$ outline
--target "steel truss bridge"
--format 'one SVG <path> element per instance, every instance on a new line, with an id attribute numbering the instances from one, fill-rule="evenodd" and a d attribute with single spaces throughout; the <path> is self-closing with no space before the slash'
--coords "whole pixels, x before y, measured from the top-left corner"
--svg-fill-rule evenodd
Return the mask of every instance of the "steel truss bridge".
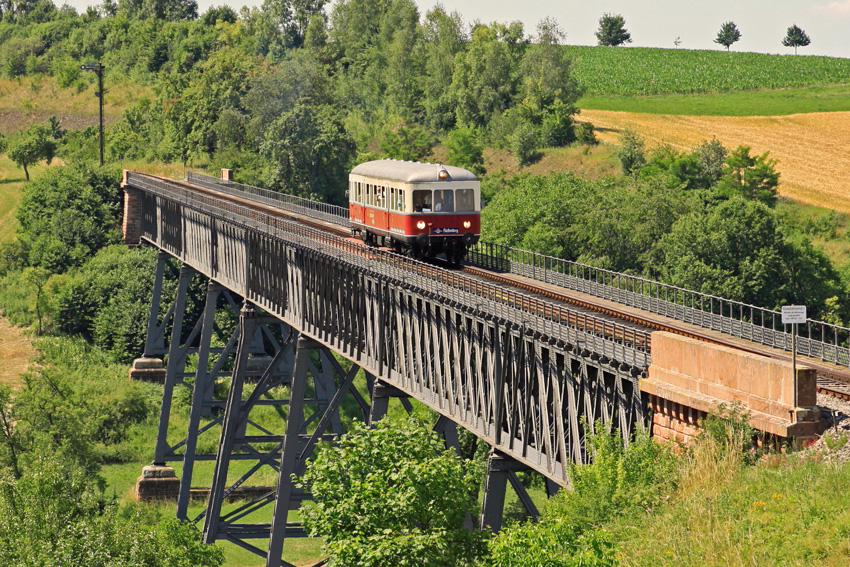
<path id="1" fill-rule="evenodd" d="M 285 539 L 307 535 L 291 514 L 308 495 L 294 484 L 319 441 L 331 441 L 344 430 L 339 408 L 344 405 L 369 424 L 384 416 L 393 397 L 409 408 L 411 397 L 440 415 L 434 427 L 450 447 L 458 448 L 457 425 L 490 444 L 480 524 L 499 529 L 508 483 L 530 515 L 537 513 L 515 472 L 532 469 L 545 476 L 549 491 L 568 484 L 569 463 L 586 462 L 585 429 L 599 422 L 616 428 L 626 440 L 648 419 L 637 381 L 650 364 L 650 328 L 530 294 L 455 271 L 448 271 L 361 244 L 326 228 L 347 225 L 345 210 L 193 173 L 186 184 L 127 171 L 125 181 L 125 213 L 140 219 L 140 238 L 159 249 L 144 356 L 166 358 L 166 370 L 154 463 L 183 462 L 176 516 L 203 522 L 203 541 L 227 540 L 265 557 L 267 566 L 290 565 L 281 558 Z M 574 290 L 780 348 L 790 347 L 790 337 L 769 311 L 644 280 L 482 242 L 470 255 L 471 263 Z M 800 352 L 848 367 L 847 329 L 815 322 L 797 343 Z M 191 487 L 203 482 L 195 466 L 204 461 L 215 462 L 208 497 L 201 515 L 190 517 Z M 234 506 L 227 498 L 270 472 L 277 485 Z M 165 306 L 163 290 L 172 259 L 180 261 L 174 301 Z M 190 306 L 191 288 L 206 286 L 205 304 Z M 258 416 L 279 413 L 281 426 L 272 432 Z M 232 332 L 220 323 L 227 310 L 239 316 Z M 171 410 L 188 393 L 189 416 Z M 357 382 L 360 369 L 365 372 L 365 385 Z"/>

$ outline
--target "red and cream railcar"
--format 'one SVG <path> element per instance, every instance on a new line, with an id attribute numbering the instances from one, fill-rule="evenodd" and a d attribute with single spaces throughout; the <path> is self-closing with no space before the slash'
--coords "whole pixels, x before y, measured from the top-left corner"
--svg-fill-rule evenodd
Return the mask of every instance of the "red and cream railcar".
<path id="1" fill-rule="evenodd" d="M 399 252 L 422 258 L 433 258 L 442 253 L 453 263 L 459 263 L 469 249 L 480 238 L 480 182 L 472 172 L 457 167 L 397 160 L 378 160 L 359 164 L 349 174 L 349 212 L 353 235 L 372 245 L 390 246 Z"/>

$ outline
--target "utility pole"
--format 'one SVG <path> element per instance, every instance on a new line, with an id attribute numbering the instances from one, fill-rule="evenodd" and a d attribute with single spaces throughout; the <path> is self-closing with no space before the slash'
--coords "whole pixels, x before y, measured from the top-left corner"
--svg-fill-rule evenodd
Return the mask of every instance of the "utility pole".
<path id="1" fill-rule="evenodd" d="M 101 168 L 104 164 L 104 149 L 103 126 L 103 87 L 102 76 L 104 68 L 100 62 L 95 63 L 87 63 L 80 66 L 81 70 L 91 70 L 97 75 L 98 81 L 98 89 L 94 95 L 99 99 L 99 161 Z"/>

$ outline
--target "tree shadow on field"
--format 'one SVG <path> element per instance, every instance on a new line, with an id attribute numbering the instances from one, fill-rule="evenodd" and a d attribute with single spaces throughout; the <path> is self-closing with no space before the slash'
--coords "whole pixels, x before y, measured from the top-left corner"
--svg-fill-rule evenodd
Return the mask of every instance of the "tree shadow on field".
<path id="1" fill-rule="evenodd" d="M 625 130 L 622 128 L 602 127 L 594 125 L 593 129 L 595 133 L 596 132 L 607 132 L 616 133 L 618 134 L 623 132 Z"/>
<path id="2" fill-rule="evenodd" d="M 21 176 L 20 178 L 12 178 L 0 179 L 0 185 L 8 184 L 25 182 L 26 181 L 25 177 Z"/>

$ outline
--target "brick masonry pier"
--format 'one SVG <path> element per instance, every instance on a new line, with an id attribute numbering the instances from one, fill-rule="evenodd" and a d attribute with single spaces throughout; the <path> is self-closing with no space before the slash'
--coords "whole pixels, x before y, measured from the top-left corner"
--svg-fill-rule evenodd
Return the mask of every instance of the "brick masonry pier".
<path id="1" fill-rule="evenodd" d="M 652 415 L 651 432 L 653 437 L 687 442 L 699 433 L 699 422 L 710 412 L 716 412 L 720 405 L 737 405 L 747 414 L 750 424 L 757 430 L 804 444 L 816 439 L 820 428 L 819 410 L 816 406 L 816 370 L 798 365 L 796 372 L 796 391 L 790 363 L 665 332 L 652 332 L 652 359 L 647 378 L 640 380 L 640 389 L 647 394 Z"/>

